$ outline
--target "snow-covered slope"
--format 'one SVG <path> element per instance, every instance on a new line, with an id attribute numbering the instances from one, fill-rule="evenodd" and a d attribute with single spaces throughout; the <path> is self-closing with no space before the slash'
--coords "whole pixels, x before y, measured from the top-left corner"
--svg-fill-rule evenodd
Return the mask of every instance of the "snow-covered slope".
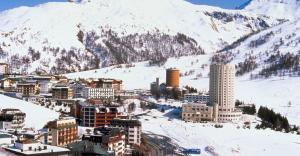
<path id="1" fill-rule="evenodd" d="M 300 22 L 297 20 L 293 21 L 290 21 L 283 24 L 263 31 L 257 34 L 255 34 L 233 46 L 232 45 L 227 48 L 214 56 L 218 62 L 230 62 L 238 65 L 239 75 L 247 75 L 252 78 L 264 78 L 274 76 L 300 76 L 300 70 L 299 66 L 300 62 L 299 56 L 300 52 Z"/>
<path id="2" fill-rule="evenodd" d="M 0 109 L 10 108 L 14 108 L 19 109 L 23 112 L 26 113 L 25 123 L 25 127 L 28 128 L 34 128 L 37 130 L 43 128 L 46 123 L 47 125 L 47 122 L 56 119 L 58 119 L 59 115 L 57 112 L 51 110 L 44 107 L 39 106 L 31 103 L 16 99 L 5 96 L 0 94 Z"/>
<path id="3" fill-rule="evenodd" d="M 253 12 L 264 15 L 272 16 L 277 18 L 294 20 L 298 18 L 300 15 L 300 1 L 298 0 L 252 0 L 245 8 L 245 10 L 252 12 Z"/>
<path id="4" fill-rule="evenodd" d="M 201 155 L 206 156 L 218 155 L 225 156 L 271 156 L 294 155 L 299 153 L 299 137 L 295 134 L 276 132 L 268 129 L 266 130 L 257 130 L 253 128 L 249 129 L 238 128 L 232 124 L 225 124 L 223 128 L 214 128 L 212 124 L 191 123 L 187 123 L 181 120 L 174 118 L 174 114 L 179 115 L 172 109 L 162 113 L 156 110 L 152 110 L 149 114 L 149 116 L 144 116 L 140 119 L 143 125 L 143 132 L 151 134 L 152 133 L 169 137 L 177 144 L 182 147 L 189 149 L 201 149 Z M 213 153 L 208 152 L 205 150 L 207 146 L 211 147 Z"/>
<path id="5" fill-rule="evenodd" d="M 55 72 L 62 72 L 92 69 L 113 64 L 122 63 L 129 63 L 133 61 L 142 61 L 157 57 L 171 57 L 195 54 L 199 54 L 202 49 L 207 53 L 213 52 L 249 33 L 266 28 L 279 22 L 271 18 L 258 16 L 254 13 L 247 12 L 243 10 L 228 10 L 207 6 L 195 5 L 182 0 L 90 0 L 79 3 L 59 2 L 48 3 L 34 7 L 22 7 L 5 11 L 0 13 L 0 60 L 11 63 L 15 69 L 31 72 L 37 69 Z M 175 36 L 179 33 L 186 35 L 184 36 Z"/>

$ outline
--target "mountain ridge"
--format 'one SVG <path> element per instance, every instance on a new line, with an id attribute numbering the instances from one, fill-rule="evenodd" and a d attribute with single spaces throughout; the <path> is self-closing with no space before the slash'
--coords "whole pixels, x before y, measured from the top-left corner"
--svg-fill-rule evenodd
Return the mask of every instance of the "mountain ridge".
<path id="1" fill-rule="evenodd" d="M 188 55 L 195 55 L 203 54 L 202 50 L 209 54 L 233 42 L 239 38 L 254 31 L 258 31 L 279 23 L 278 21 L 272 18 L 261 16 L 247 12 L 235 10 L 227 10 L 215 7 L 196 5 L 190 3 L 183 0 L 126 0 L 122 1 L 112 0 L 102 0 L 100 1 L 83 1 L 79 3 L 57 2 L 46 3 L 35 7 L 23 7 L 10 10 L 0 13 L 0 47 L 1 60 L 13 64 L 12 66 L 19 72 L 33 72 L 37 70 L 41 71 L 57 73 L 72 72 L 97 68 L 122 63 L 127 63 L 150 60 L 156 62 L 160 60 L 164 60 L 170 57 L 178 57 Z M 145 36 L 151 37 L 152 42 L 144 42 Z M 107 40 L 107 36 L 114 34 L 114 40 Z M 143 46 L 139 45 L 134 40 L 147 43 Z M 181 39 L 187 39 L 185 43 L 177 39 L 181 33 Z M 65 67 L 58 70 L 57 64 L 61 64 L 67 62 L 59 67 Z M 33 54 L 36 56 L 35 59 L 27 58 Z M 94 31 L 94 38 L 89 38 Z M 192 49 L 198 49 L 195 54 Z M 158 43 L 165 43 L 163 47 Z M 112 49 L 117 50 L 116 54 Z"/>
<path id="2" fill-rule="evenodd" d="M 246 5 L 243 9 L 247 11 L 274 17 L 277 18 L 293 20 L 297 20 L 299 18 L 300 14 L 300 1 L 298 0 L 251 0 L 248 5 Z"/>

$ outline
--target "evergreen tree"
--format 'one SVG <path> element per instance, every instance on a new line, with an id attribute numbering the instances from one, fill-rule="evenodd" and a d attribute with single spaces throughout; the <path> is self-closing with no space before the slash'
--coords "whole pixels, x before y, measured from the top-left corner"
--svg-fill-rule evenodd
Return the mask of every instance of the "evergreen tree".
<path id="1" fill-rule="evenodd" d="M 266 108 L 268 107 L 263 107 L 261 106 L 258 111 L 257 115 L 262 119 L 262 123 L 261 123 L 260 127 L 267 127 L 271 128 L 275 130 L 281 131 L 283 129 L 287 132 L 291 131 L 290 130 L 290 126 L 288 121 L 287 118 L 278 113 L 277 114 L 271 109 Z"/>

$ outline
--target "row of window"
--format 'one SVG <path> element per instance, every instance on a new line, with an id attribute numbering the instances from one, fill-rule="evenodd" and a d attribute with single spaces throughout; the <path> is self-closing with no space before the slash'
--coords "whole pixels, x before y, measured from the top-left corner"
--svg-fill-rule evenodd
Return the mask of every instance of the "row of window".
<path id="1" fill-rule="evenodd" d="M 219 111 L 231 111 L 231 109 L 219 109 Z"/>
<path id="2" fill-rule="evenodd" d="M 241 115 L 225 115 L 219 114 L 219 117 L 239 117 Z"/>
<path id="3" fill-rule="evenodd" d="M 208 114 L 200 114 L 202 115 L 198 114 L 183 114 L 183 116 L 186 116 L 191 117 L 189 116 L 195 117 L 193 116 L 200 117 L 198 116 L 204 117 L 208 117 Z"/>
<path id="4" fill-rule="evenodd" d="M 199 109 L 201 108 L 192 108 L 192 110 L 196 110 L 200 111 L 198 110 L 204 111 L 204 108 Z M 208 111 L 208 108 L 206 108 L 205 111 Z"/>

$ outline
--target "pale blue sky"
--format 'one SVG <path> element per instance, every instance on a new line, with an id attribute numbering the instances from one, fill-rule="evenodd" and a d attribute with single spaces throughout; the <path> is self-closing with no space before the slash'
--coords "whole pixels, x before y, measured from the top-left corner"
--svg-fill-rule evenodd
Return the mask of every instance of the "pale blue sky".
<path id="1" fill-rule="evenodd" d="M 52 1 L 58 2 L 65 1 L 67 0 L 0 0 L 0 11 L 1 11 L 13 8 L 20 6 L 32 6 L 43 3 Z M 205 4 L 214 6 L 218 6 L 224 8 L 228 8 L 233 9 L 250 0 L 186 0 L 196 4 Z"/>
<path id="2" fill-rule="evenodd" d="M 245 3 L 249 1 L 250 0 L 186 0 L 196 4 L 204 4 L 208 5 L 217 6 L 228 9 L 233 9 L 240 6 Z"/>
<path id="3" fill-rule="evenodd" d="M 57 2 L 68 1 L 66 0 L 0 0 L 0 11 L 1 11 L 17 7 L 22 6 L 33 6 L 44 3 L 49 2 Z"/>

